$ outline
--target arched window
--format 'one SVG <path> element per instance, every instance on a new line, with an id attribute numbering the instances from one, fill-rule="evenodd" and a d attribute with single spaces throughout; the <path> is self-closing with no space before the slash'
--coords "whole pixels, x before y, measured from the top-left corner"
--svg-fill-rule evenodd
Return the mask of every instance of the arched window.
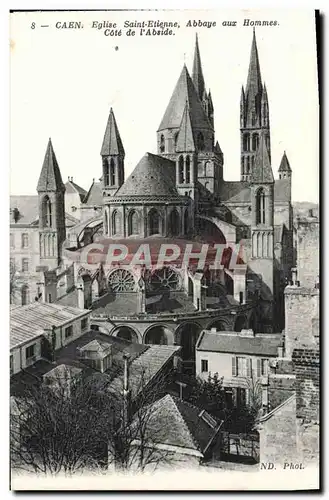
<path id="1" fill-rule="evenodd" d="M 109 184 L 109 167 L 108 160 L 106 157 L 103 161 L 103 172 L 104 182 L 104 186 L 108 186 Z"/>
<path id="2" fill-rule="evenodd" d="M 184 182 L 184 161 L 183 156 L 181 156 L 179 157 L 178 168 L 178 176 L 179 184 L 183 184 Z"/>
<path id="3" fill-rule="evenodd" d="M 247 152 L 249 151 L 250 139 L 250 135 L 249 133 L 245 133 L 243 137 L 243 149 L 246 153 Z"/>
<path id="4" fill-rule="evenodd" d="M 51 202 L 48 196 L 45 196 L 42 203 L 42 217 L 43 227 L 51 227 L 52 225 L 52 207 Z"/>
<path id="5" fill-rule="evenodd" d="M 245 161 L 243 160 L 245 160 L 243 156 L 241 159 L 241 168 L 242 174 L 245 174 L 245 164 L 244 166 Z"/>
<path id="6" fill-rule="evenodd" d="M 130 212 L 128 216 L 128 233 L 129 237 L 131 235 L 139 234 L 138 213 L 134 210 Z"/>
<path id="7" fill-rule="evenodd" d="M 246 167 L 246 173 L 249 174 L 250 172 L 250 159 L 249 155 L 246 159 L 247 162 Z"/>
<path id="8" fill-rule="evenodd" d="M 174 138 L 175 148 L 175 150 L 177 146 L 177 142 L 179 133 L 177 133 L 179 132 L 175 133 Z"/>
<path id="9" fill-rule="evenodd" d="M 209 190 L 209 185 L 211 184 L 207 181 L 206 183 L 205 181 L 205 188 Z"/>
<path id="10" fill-rule="evenodd" d="M 104 219 L 104 232 L 105 234 L 109 234 L 108 221 L 108 216 L 106 211 L 105 210 Z"/>
<path id="11" fill-rule="evenodd" d="M 270 150 L 270 137 L 267 135 L 265 140 L 267 149 Z"/>
<path id="12" fill-rule="evenodd" d="M 160 218 L 158 213 L 157 210 L 153 209 L 149 212 L 148 220 L 149 224 L 149 235 L 159 234 L 160 230 Z"/>
<path id="13" fill-rule="evenodd" d="M 118 232 L 118 212 L 115 210 L 112 214 L 112 235 L 116 235 Z"/>
<path id="14" fill-rule="evenodd" d="M 256 224 L 264 224 L 265 222 L 265 193 L 263 189 L 264 188 L 260 188 L 257 193 L 256 196 Z"/>
<path id="15" fill-rule="evenodd" d="M 114 160 L 115 159 L 111 158 L 110 165 L 110 185 L 113 186 L 115 185 L 115 165 Z"/>
<path id="16" fill-rule="evenodd" d="M 21 301 L 22 305 L 27 305 L 29 302 L 29 289 L 27 285 L 24 285 L 21 290 Z"/>
<path id="17" fill-rule="evenodd" d="M 203 134 L 200 132 L 199 131 L 197 138 L 197 147 L 199 151 L 203 151 L 205 147 L 204 138 Z"/>
<path id="18" fill-rule="evenodd" d="M 257 151 L 259 144 L 259 136 L 256 132 L 254 135 L 253 133 L 252 140 L 252 147 L 253 151 Z"/>
<path id="19" fill-rule="evenodd" d="M 189 232 L 189 215 L 187 207 L 184 213 L 184 228 L 185 234 L 188 234 Z"/>
<path id="20" fill-rule="evenodd" d="M 163 133 L 160 138 L 160 152 L 163 153 L 165 152 L 165 139 Z"/>
<path id="21" fill-rule="evenodd" d="M 180 230 L 180 220 L 179 215 L 176 209 L 173 209 L 170 215 L 170 231 L 171 235 L 175 236 L 179 234 Z"/>
<path id="22" fill-rule="evenodd" d="M 190 162 L 190 158 L 188 155 L 186 158 L 186 177 L 185 181 L 188 185 L 191 181 L 191 175 Z"/>

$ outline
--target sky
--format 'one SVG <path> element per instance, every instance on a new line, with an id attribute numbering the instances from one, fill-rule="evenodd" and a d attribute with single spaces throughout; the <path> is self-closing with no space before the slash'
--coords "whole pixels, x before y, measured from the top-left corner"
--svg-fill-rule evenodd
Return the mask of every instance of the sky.
<path id="1" fill-rule="evenodd" d="M 93 179 L 98 180 L 101 175 L 101 162 L 100 151 L 110 108 L 113 108 L 125 150 L 125 172 L 126 178 L 146 152 L 156 152 L 156 133 L 184 63 L 192 73 L 195 36 L 197 31 L 206 87 L 211 90 L 215 111 L 215 133 L 224 154 L 224 180 L 240 180 L 240 146 L 239 109 L 241 86 L 246 84 L 252 37 L 252 26 L 243 26 L 244 20 L 277 20 L 277 26 L 255 28 L 262 76 L 268 91 L 270 113 L 272 166 L 275 179 L 283 152 L 286 151 L 293 173 L 292 200 L 318 202 L 319 178 L 319 122 L 316 49 L 314 10 L 224 10 L 203 11 L 173 11 L 37 12 L 11 14 L 10 121 L 10 161 L 11 167 L 10 194 L 35 194 L 48 140 L 51 137 L 64 182 L 70 177 L 87 190 Z M 134 22 L 144 20 L 176 21 L 180 25 L 173 36 L 140 36 L 138 27 L 134 37 L 125 35 L 127 30 L 122 30 L 122 36 L 113 37 L 104 35 L 104 31 L 91 27 L 93 21 L 110 21 L 122 29 L 125 21 Z M 55 22 L 82 21 L 84 29 L 56 29 Z M 186 26 L 189 21 L 216 22 L 216 26 L 195 28 Z M 238 26 L 223 26 L 223 21 L 236 21 Z"/>

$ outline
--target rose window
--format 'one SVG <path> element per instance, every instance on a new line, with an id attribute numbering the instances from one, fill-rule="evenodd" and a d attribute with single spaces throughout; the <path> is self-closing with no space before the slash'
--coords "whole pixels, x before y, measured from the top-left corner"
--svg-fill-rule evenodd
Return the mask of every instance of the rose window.
<path id="1" fill-rule="evenodd" d="M 124 269 L 119 269 L 112 272 L 109 277 L 108 282 L 110 291 L 117 292 L 122 292 L 133 291 L 135 287 L 135 281 L 133 275 L 128 271 Z"/>
<path id="2" fill-rule="evenodd" d="M 151 291 L 162 290 L 177 290 L 180 285 L 180 280 L 178 274 L 172 269 L 167 267 L 154 271 L 148 278 L 148 286 Z"/>

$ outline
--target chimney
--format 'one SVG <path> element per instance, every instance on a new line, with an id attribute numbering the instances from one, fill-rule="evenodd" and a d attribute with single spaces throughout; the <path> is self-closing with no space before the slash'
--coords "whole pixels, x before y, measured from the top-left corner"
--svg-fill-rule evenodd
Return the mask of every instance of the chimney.
<path id="1" fill-rule="evenodd" d="M 295 286 L 299 286 L 299 282 L 297 280 L 297 268 L 293 268 L 291 269 L 292 281 L 292 285 Z"/>
<path id="2" fill-rule="evenodd" d="M 130 389 L 129 386 L 129 364 L 130 354 L 128 353 L 124 353 L 123 357 L 124 363 L 124 369 L 123 392 L 123 414 L 124 424 L 125 426 L 129 424 L 130 418 L 131 395 Z"/>

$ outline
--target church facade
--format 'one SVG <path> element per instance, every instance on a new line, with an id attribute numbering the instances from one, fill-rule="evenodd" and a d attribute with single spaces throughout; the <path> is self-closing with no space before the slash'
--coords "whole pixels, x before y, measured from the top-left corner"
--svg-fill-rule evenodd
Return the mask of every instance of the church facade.
<path id="1" fill-rule="evenodd" d="M 255 32 L 253 32 L 250 60 L 246 86 L 242 87 L 240 101 L 241 171 L 239 182 L 225 180 L 224 156 L 214 131 L 215 111 L 211 92 L 207 88 L 203 75 L 198 37 L 196 41 L 192 76 L 184 65 L 157 131 L 157 153 L 145 153 L 130 175 L 125 179 L 125 151 L 114 112 L 110 110 L 101 150 L 102 177 L 100 183 L 94 183 L 79 207 L 81 215 L 80 222 L 67 226 L 65 220 L 65 188 L 53 148 L 50 140 L 38 184 L 39 238 L 39 263 L 37 270 L 43 300 L 91 308 L 93 327 L 110 334 L 145 343 L 181 344 L 186 361 L 193 359 L 196 339 L 203 328 L 231 331 L 249 328 L 262 333 L 280 332 L 284 327 L 284 290 L 294 263 L 293 240 L 293 214 L 291 200 L 292 171 L 285 152 L 278 168 L 278 178 L 274 178 L 271 161 L 270 98 L 261 75 Z M 134 250 L 138 242 L 148 242 L 154 249 L 159 241 L 201 245 L 206 242 L 218 242 L 232 249 L 240 247 L 241 266 L 232 270 L 228 264 L 216 269 L 169 265 L 146 271 L 142 266 L 129 269 L 103 262 L 90 270 L 80 259 L 81 253 L 91 242 L 119 242 Z M 91 201 L 94 191 L 97 195 L 95 204 Z"/>

